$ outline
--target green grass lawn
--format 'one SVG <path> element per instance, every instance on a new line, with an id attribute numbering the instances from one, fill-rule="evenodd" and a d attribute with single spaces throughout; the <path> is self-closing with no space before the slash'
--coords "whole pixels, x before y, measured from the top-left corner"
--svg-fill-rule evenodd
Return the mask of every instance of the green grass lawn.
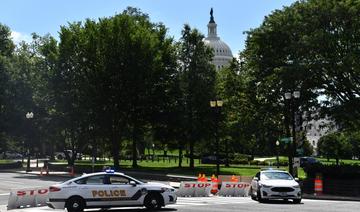
<path id="1" fill-rule="evenodd" d="M 0 164 L 5 164 L 12 163 L 15 161 L 11 160 L 0 160 Z"/>
<path id="2" fill-rule="evenodd" d="M 216 164 L 200 164 L 198 159 L 195 160 L 195 168 L 193 169 L 188 168 L 189 166 L 189 160 L 183 160 L 182 168 L 178 168 L 178 161 L 172 160 L 171 161 L 165 160 L 154 161 L 148 160 L 138 161 L 138 166 L 137 170 L 143 170 L 156 171 L 168 174 L 183 175 L 194 176 L 198 176 L 199 173 L 205 173 L 208 177 L 216 173 Z M 253 176 L 259 171 L 263 168 L 268 167 L 276 168 L 276 166 L 272 166 L 238 165 L 230 165 L 230 167 L 226 167 L 223 165 L 220 166 L 220 171 L 222 175 L 232 175 L 249 176 Z M 129 170 L 135 170 L 131 166 L 133 161 L 125 160 L 121 160 L 120 163 L 121 167 L 124 171 Z M 95 166 L 112 166 L 114 162 L 110 161 L 98 161 Z M 77 161 L 76 164 L 81 165 L 87 165 L 91 166 L 91 161 Z M 287 170 L 287 167 L 280 167 L 280 169 Z M 298 177 L 305 176 L 300 170 L 299 174 L 303 174 Z"/>
<path id="3" fill-rule="evenodd" d="M 360 160 L 354 160 L 344 159 L 340 159 L 339 161 L 340 165 L 341 163 L 346 164 L 355 164 L 360 165 Z M 330 159 L 329 161 L 325 158 L 315 158 L 318 160 L 323 164 L 336 164 L 336 160 L 334 159 Z"/>

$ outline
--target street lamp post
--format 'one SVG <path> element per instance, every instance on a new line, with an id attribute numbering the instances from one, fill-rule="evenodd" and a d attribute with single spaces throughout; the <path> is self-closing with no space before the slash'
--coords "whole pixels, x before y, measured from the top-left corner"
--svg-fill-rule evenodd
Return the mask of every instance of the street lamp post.
<path id="1" fill-rule="evenodd" d="M 25 147 L 25 143 L 26 142 L 22 141 L 22 163 L 24 163 Z"/>
<path id="2" fill-rule="evenodd" d="M 292 135 L 292 144 L 290 148 L 289 155 L 289 171 L 291 175 L 294 175 L 295 174 L 293 166 L 293 157 L 295 156 L 296 146 L 296 140 L 295 121 L 296 105 L 296 101 L 295 100 L 300 98 L 300 91 L 295 91 L 291 93 L 289 92 L 285 93 L 285 99 L 289 101 L 289 106 L 291 114 Z"/>
<path id="3" fill-rule="evenodd" d="M 30 168 L 30 147 L 29 140 L 28 139 L 28 144 L 27 155 L 27 165 L 26 172 L 31 172 L 32 170 Z M 34 116 L 33 112 L 27 112 L 26 114 L 26 118 L 29 120 L 31 120 Z M 30 137 L 28 134 L 29 138 L 27 139 L 31 138 Z"/>
<path id="4" fill-rule="evenodd" d="M 277 139 L 276 144 L 276 149 L 277 153 L 276 157 L 277 163 L 277 168 L 279 168 L 279 145 L 280 143 Z"/>
<path id="5" fill-rule="evenodd" d="M 90 138 L 92 142 L 91 142 L 93 145 L 90 144 L 89 147 L 91 148 L 92 160 L 92 173 L 94 173 L 94 168 L 96 160 L 96 148 L 95 143 L 96 145 L 95 139 L 93 137 L 93 131 L 94 127 L 91 125 L 88 127 L 89 131 Z"/>
<path id="6" fill-rule="evenodd" d="M 36 164 L 36 168 L 40 167 L 39 166 L 39 149 L 37 148 L 35 148 Z"/>
<path id="7" fill-rule="evenodd" d="M 216 173 L 217 177 L 219 176 L 220 172 L 219 155 L 219 137 L 218 133 L 219 121 L 221 110 L 222 105 L 223 107 L 223 101 L 221 100 L 212 100 L 214 101 L 210 101 L 210 105 L 212 109 L 213 108 L 215 112 L 215 132 L 216 150 Z"/>
<path id="8" fill-rule="evenodd" d="M 152 153 L 153 151 L 152 157 L 152 161 L 154 161 L 155 157 L 155 145 L 156 144 L 152 143 Z"/>

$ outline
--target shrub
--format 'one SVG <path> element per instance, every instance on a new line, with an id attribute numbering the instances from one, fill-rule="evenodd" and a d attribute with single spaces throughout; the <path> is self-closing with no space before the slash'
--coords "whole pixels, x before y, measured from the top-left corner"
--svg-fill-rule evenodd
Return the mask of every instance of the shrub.
<path id="1" fill-rule="evenodd" d="M 249 161 L 246 159 L 239 158 L 235 158 L 229 161 L 231 162 L 229 163 L 234 164 L 248 164 Z"/>
<path id="2" fill-rule="evenodd" d="M 230 159 L 230 163 L 233 164 L 248 164 L 251 159 L 252 161 L 252 156 L 250 155 L 242 154 L 238 153 L 234 153 L 229 156 Z"/>

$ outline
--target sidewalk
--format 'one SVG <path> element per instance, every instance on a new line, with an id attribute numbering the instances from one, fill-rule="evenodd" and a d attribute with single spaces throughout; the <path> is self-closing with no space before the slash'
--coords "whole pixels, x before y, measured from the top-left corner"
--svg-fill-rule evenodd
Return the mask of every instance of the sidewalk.
<path id="1" fill-rule="evenodd" d="M 308 194 L 304 194 L 302 195 L 303 199 L 310 199 L 325 200 L 329 200 L 346 201 L 360 201 L 360 197 L 356 197 L 342 196 L 330 195 L 324 194 L 320 195 Z"/>

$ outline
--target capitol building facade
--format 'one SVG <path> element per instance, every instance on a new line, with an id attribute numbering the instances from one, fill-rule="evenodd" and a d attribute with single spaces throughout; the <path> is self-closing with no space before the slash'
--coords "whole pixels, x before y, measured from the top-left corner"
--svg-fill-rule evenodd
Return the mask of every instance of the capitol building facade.
<path id="1" fill-rule="evenodd" d="M 220 37 L 218 37 L 217 32 L 217 25 L 215 22 L 213 14 L 213 9 L 211 9 L 210 14 L 210 20 L 207 26 L 208 28 L 208 35 L 204 40 L 205 44 L 213 49 L 214 54 L 213 61 L 212 61 L 216 68 L 216 70 L 219 70 L 223 68 L 228 65 L 232 61 L 233 57 L 232 52 L 230 48 L 225 42 L 221 41 Z"/>

